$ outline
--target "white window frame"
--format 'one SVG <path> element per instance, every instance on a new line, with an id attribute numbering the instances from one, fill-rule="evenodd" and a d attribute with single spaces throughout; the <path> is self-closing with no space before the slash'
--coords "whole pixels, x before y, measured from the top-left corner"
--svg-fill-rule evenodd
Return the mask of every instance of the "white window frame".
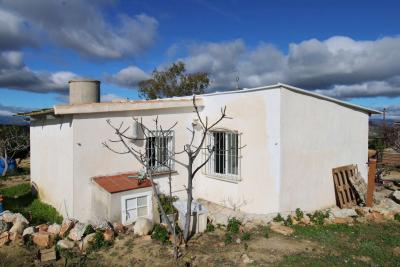
<path id="1" fill-rule="evenodd" d="M 147 200 L 148 214 L 144 216 L 140 216 L 145 218 L 152 219 L 153 215 L 152 190 L 144 192 L 138 193 L 137 193 L 121 196 L 121 221 L 123 225 L 126 225 L 131 224 L 136 221 L 136 219 L 140 217 L 138 216 L 136 218 L 132 218 L 128 219 L 126 217 L 127 213 L 125 212 L 127 211 L 126 202 L 128 200 L 145 196 L 147 197 Z M 136 205 L 136 210 L 139 208 L 137 204 Z"/>
<path id="2" fill-rule="evenodd" d="M 210 159 L 205 166 L 204 170 L 204 174 L 211 177 L 227 181 L 236 183 L 241 181 L 241 160 L 242 156 L 240 146 L 241 148 L 241 134 L 237 131 L 230 130 L 226 129 L 216 129 L 211 131 L 210 130 L 206 143 L 206 147 L 212 147 L 214 144 L 214 133 L 221 133 L 225 134 L 225 147 L 228 147 L 228 140 L 227 135 L 230 134 L 237 135 L 237 145 L 236 143 L 237 151 L 237 174 L 228 173 L 228 164 L 232 164 L 232 155 L 228 155 L 227 149 L 225 152 L 225 173 L 218 173 L 214 171 L 216 151 L 214 151 Z M 204 159 L 208 158 L 209 154 L 206 149 L 204 154 L 205 158 Z"/>
<path id="3" fill-rule="evenodd" d="M 167 151 L 171 154 L 168 156 L 173 156 L 175 151 L 175 135 L 174 131 L 170 130 L 168 136 L 162 136 L 161 131 L 151 131 L 146 139 L 146 153 L 148 153 L 149 147 L 148 148 L 148 143 L 149 141 L 147 139 L 151 138 L 155 138 L 156 142 L 160 143 L 160 138 L 168 138 L 167 145 L 166 144 Z M 168 167 L 164 166 L 157 161 L 156 160 L 154 170 L 157 172 L 165 172 L 170 171 Z M 171 171 L 174 171 L 175 165 L 173 160 L 169 159 L 168 165 L 170 166 Z M 155 150 L 155 157 L 157 158 L 161 157 L 159 156 L 160 150 L 159 152 L 158 148 L 160 145 L 156 145 Z M 163 131 L 166 132 L 168 131 Z"/>

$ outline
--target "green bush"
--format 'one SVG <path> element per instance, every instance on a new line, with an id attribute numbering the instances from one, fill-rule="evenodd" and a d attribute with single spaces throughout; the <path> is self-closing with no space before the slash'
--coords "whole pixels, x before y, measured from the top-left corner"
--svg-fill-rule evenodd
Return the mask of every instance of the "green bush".
<path id="1" fill-rule="evenodd" d="M 31 185 L 28 183 L 22 183 L 24 184 L 19 184 L 15 186 L 0 189 L 0 195 L 2 195 L 6 198 L 14 198 L 22 196 L 26 194 L 31 193 Z"/>
<path id="2" fill-rule="evenodd" d="M 329 218 L 329 210 L 325 212 L 325 213 L 321 211 L 315 211 L 314 214 L 313 214 L 309 216 L 312 222 L 317 225 L 322 225 L 324 224 L 324 220 L 325 218 Z"/>
<path id="3" fill-rule="evenodd" d="M 395 220 L 400 222 L 400 213 L 398 213 L 394 215 L 394 218 Z"/>
<path id="4" fill-rule="evenodd" d="M 151 237 L 153 238 L 151 239 L 159 240 L 162 244 L 166 244 L 170 242 L 169 238 L 169 234 L 167 229 L 163 226 L 159 224 L 156 224 L 154 227 Z"/>
<path id="5" fill-rule="evenodd" d="M 268 226 L 264 226 L 262 232 L 263 230 L 263 235 L 265 238 L 269 238 L 270 228 Z"/>
<path id="6" fill-rule="evenodd" d="M 169 214 L 173 214 L 177 212 L 176 208 L 173 206 L 173 202 L 177 201 L 178 199 L 178 197 L 174 196 L 171 197 L 164 194 L 160 194 L 159 196 L 160 198 L 161 204 L 164 210 L 167 215 Z M 160 213 L 162 213 L 161 212 L 160 208 L 158 208 Z"/>
<path id="7" fill-rule="evenodd" d="M 229 244 L 233 242 L 233 237 L 232 233 L 228 232 L 226 232 L 225 235 L 224 242 L 225 244 Z"/>
<path id="8" fill-rule="evenodd" d="M 241 224 L 241 221 L 234 217 L 233 217 L 228 220 L 227 231 L 234 234 L 240 233 L 239 232 Z"/>
<path id="9" fill-rule="evenodd" d="M 299 221 L 304 218 L 304 212 L 300 210 L 302 209 L 298 208 L 295 210 L 296 216 L 296 220 Z"/>
<path id="10" fill-rule="evenodd" d="M 32 224 L 53 223 L 58 223 L 58 224 L 62 223 L 63 217 L 59 214 L 55 208 L 50 205 L 47 204 L 42 202 L 38 199 L 35 199 L 29 206 L 21 209 L 20 211 Z"/>
<path id="11" fill-rule="evenodd" d="M 273 218 L 273 221 L 276 222 L 284 222 L 284 218 L 282 217 L 280 213 L 278 213 L 276 217 Z"/>
<path id="12" fill-rule="evenodd" d="M 104 248 L 110 247 L 112 245 L 112 241 L 108 241 L 104 240 L 103 232 L 99 230 L 95 232 L 94 238 L 90 243 L 88 250 L 88 252 L 96 251 L 101 249 Z"/>
<path id="13" fill-rule="evenodd" d="M 213 224 L 209 223 L 207 223 L 206 230 L 206 232 L 214 232 L 215 230 L 215 226 Z"/>
<path id="14" fill-rule="evenodd" d="M 293 225 L 293 221 L 291 216 L 289 214 L 287 218 L 284 222 L 284 225 L 287 226 L 292 226 Z"/>
<path id="15" fill-rule="evenodd" d="M 249 241 L 251 237 L 251 233 L 249 232 L 244 232 L 242 235 L 242 240 L 248 241 L 248 239 Z"/>
<path id="16" fill-rule="evenodd" d="M 86 236 L 92 233 L 95 233 L 96 232 L 92 225 L 90 224 L 89 223 L 85 229 L 83 236 Z"/>

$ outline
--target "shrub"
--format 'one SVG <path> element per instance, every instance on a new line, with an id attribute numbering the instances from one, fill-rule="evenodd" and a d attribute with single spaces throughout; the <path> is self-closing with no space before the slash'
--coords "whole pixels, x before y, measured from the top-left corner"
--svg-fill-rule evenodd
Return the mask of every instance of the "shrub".
<path id="1" fill-rule="evenodd" d="M 90 223 L 85 229 L 83 236 L 86 236 L 92 233 L 95 233 L 96 232 L 92 225 Z"/>
<path id="2" fill-rule="evenodd" d="M 27 207 L 22 209 L 21 212 L 25 217 L 29 218 L 30 222 L 30 223 L 34 224 L 51 223 L 56 223 L 61 224 L 63 219 L 63 217 L 59 214 L 55 208 L 48 204 L 44 203 L 37 199 L 36 199 Z"/>
<path id="3" fill-rule="evenodd" d="M 206 232 L 214 232 L 215 228 L 215 226 L 213 224 L 209 223 L 207 223 L 206 230 Z"/>
<path id="4" fill-rule="evenodd" d="M 304 212 L 300 210 L 302 209 L 298 208 L 295 210 L 296 216 L 296 220 L 299 221 L 304 218 Z"/>
<path id="5" fill-rule="evenodd" d="M 289 214 L 287 218 L 284 222 L 284 225 L 287 226 L 292 226 L 293 225 L 293 221 L 291 216 Z"/>
<path id="6" fill-rule="evenodd" d="M 232 233 L 228 232 L 226 232 L 225 235 L 224 243 L 227 244 L 229 244 L 233 242 L 233 237 Z"/>
<path id="7" fill-rule="evenodd" d="M 228 232 L 235 234 L 239 233 L 240 228 L 241 224 L 241 221 L 234 217 L 233 217 L 229 219 L 228 222 L 227 228 Z"/>
<path id="8" fill-rule="evenodd" d="M 284 218 L 282 217 L 280 213 L 279 212 L 275 218 L 273 218 L 274 223 L 275 222 L 284 222 Z"/>
<path id="9" fill-rule="evenodd" d="M 151 237 L 153 238 L 151 239 L 159 240 L 162 244 L 166 244 L 170 242 L 169 239 L 169 234 L 167 229 L 163 226 L 159 224 L 156 224 L 154 227 Z"/>
<path id="10" fill-rule="evenodd" d="M 400 213 L 398 213 L 394 215 L 394 218 L 395 220 L 400 222 Z"/>
<path id="11" fill-rule="evenodd" d="M 313 223 L 317 225 L 323 225 L 324 223 L 324 219 L 329 217 L 329 211 L 326 211 L 325 213 L 321 211 L 315 211 L 314 214 L 310 215 L 310 218 Z"/>
<path id="12" fill-rule="evenodd" d="M 251 236 L 251 233 L 249 232 L 244 232 L 242 235 L 242 240 L 246 240 L 244 241 L 250 240 Z"/>
<path id="13" fill-rule="evenodd" d="M 88 250 L 88 252 L 96 251 L 101 249 L 104 248 L 110 247 L 112 244 L 112 242 L 110 241 L 104 240 L 103 232 L 99 230 L 95 232 L 94 238 L 90 243 Z"/>
<path id="14" fill-rule="evenodd" d="M 159 196 L 160 198 L 161 204 L 166 214 L 173 214 L 177 212 L 176 208 L 173 206 L 173 202 L 177 201 L 178 199 L 178 197 L 174 196 L 170 197 L 170 196 L 164 194 L 160 194 Z M 160 213 L 162 213 L 161 212 L 160 208 L 158 208 Z"/>
<path id="15" fill-rule="evenodd" d="M 264 226 L 263 229 L 263 235 L 265 238 L 269 238 L 269 236 L 270 230 L 268 226 Z"/>
<path id="16" fill-rule="evenodd" d="M 7 198 L 8 197 L 13 198 L 22 196 L 31 192 L 31 185 L 28 183 L 24 183 L 22 184 L 18 184 L 18 185 L 2 189 L 0 189 L 0 195 L 2 195 Z"/>

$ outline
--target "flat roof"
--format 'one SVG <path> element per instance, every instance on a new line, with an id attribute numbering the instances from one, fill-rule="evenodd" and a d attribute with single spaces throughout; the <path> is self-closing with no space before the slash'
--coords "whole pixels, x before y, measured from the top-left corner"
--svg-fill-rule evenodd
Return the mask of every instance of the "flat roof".
<path id="1" fill-rule="evenodd" d="M 74 104 L 58 105 L 54 106 L 54 109 L 43 109 L 41 110 L 17 114 L 23 116 L 34 116 L 52 113 L 56 115 L 78 114 L 91 113 L 113 112 L 122 111 L 145 110 L 176 108 L 183 108 L 192 107 L 192 96 L 183 96 L 181 97 L 177 97 L 149 100 L 132 100 L 83 104 Z M 268 90 L 283 88 L 297 93 L 317 98 L 331 102 L 356 110 L 370 114 L 382 114 L 381 111 L 365 107 L 316 93 L 296 87 L 281 83 L 278 83 L 273 85 L 251 88 L 246 88 L 239 90 L 216 92 L 198 95 L 196 101 L 199 106 L 203 106 L 203 97 L 228 94 L 237 94 Z"/>

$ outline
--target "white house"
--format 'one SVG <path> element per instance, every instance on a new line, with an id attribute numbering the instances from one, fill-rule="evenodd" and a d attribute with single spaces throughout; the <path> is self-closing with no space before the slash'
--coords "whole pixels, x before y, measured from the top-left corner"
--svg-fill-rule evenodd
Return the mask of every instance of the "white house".
<path id="1" fill-rule="evenodd" d="M 216 142 L 216 153 L 194 180 L 194 197 L 231 207 L 235 207 L 246 213 L 261 214 L 290 211 L 300 208 L 304 210 L 314 210 L 336 204 L 331 168 L 356 163 L 363 177 L 367 178 L 368 142 L 368 126 L 369 116 L 380 112 L 283 84 L 201 95 L 197 97 L 201 115 L 213 120 L 219 116 L 220 108 L 226 105 L 228 115 L 234 119 L 223 121 L 213 132 L 208 142 Z M 186 128 L 191 125 L 196 117 L 193 112 L 192 97 L 183 97 L 144 101 L 99 102 L 100 83 L 96 81 L 70 81 L 70 105 L 55 105 L 53 109 L 36 111 L 28 114 L 31 118 L 31 179 L 38 189 L 40 198 L 56 207 L 63 215 L 86 221 L 92 221 L 104 219 L 128 223 L 138 216 L 152 216 L 151 189 L 149 183 L 137 184 L 137 180 L 128 177 L 142 168 L 131 155 L 118 155 L 105 148 L 101 143 L 116 136 L 105 120 L 109 119 L 116 124 L 123 122 L 133 124 L 132 117 L 142 117 L 145 125 L 150 128 L 156 115 L 165 129 L 177 121 L 178 123 L 167 142 L 171 149 L 181 150 L 190 139 L 190 133 Z M 181 198 L 185 198 L 186 169 L 175 163 L 173 177 L 173 193 Z M 161 171 L 156 181 L 162 192 L 167 189 L 167 178 Z M 176 156 L 179 161 L 186 161 L 185 154 Z M 135 145 L 143 147 L 152 140 Z M 227 154 L 225 147 L 234 152 Z M 246 146 L 242 149 L 236 149 L 242 145 Z"/>

